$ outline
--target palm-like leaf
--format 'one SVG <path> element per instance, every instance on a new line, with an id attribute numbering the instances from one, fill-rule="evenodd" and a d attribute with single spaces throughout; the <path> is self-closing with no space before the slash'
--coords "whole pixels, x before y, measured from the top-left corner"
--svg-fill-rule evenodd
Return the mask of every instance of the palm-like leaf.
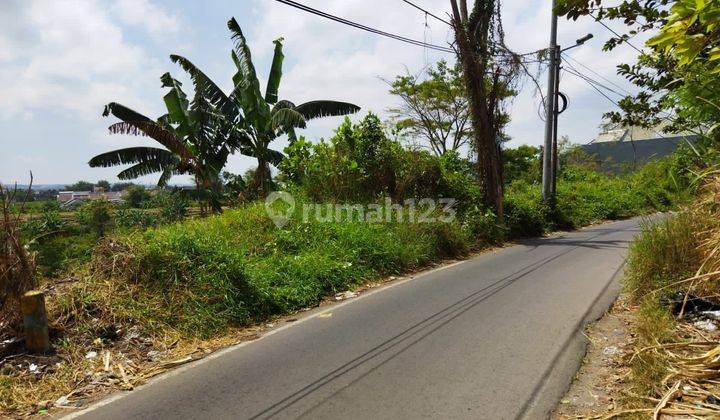
<path id="1" fill-rule="evenodd" d="M 109 128 L 110 134 L 119 134 L 144 135 L 154 139 L 171 151 L 181 156 L 187 156 L 187 149 L 174 133 L 171 132 L 172 127 L 157 123 L 145 116 L 119 103 L 111 102 L 105 106 L 103 116 L 113 115 L 123 122 L 113 124 Z"/>
<path id="2" fill-rule="evenodd" d="M 249 47 L 240 27 L 236 20 L 233 17 L 228 23 L 228 27 L 232 34 L 232 39 L 234 43 L 234 48 L 231 55 L 238 69 L 238 71 L 233 79 L 235 86 L 241 86 L 240 95 L 240 99 L 246 119 L 250 120 L 257 125 L 261 126 L 265 124 L 269 118 L 269 106 L 265 101 L 260 91 L 260 84 L 253 64 Z"/>
<path id="3" fill-rule="evenodd" d="M 271 125 L 273 130 L 280 128 L 282 128 L 286 130 L 290 128 L 306 128 L 306 122 L 304 116 L 299 112 L 291 108 L 281 108 L 281 109 L 274 111 L 271 118 Z"/>
<path id="4" fill-rule="evenodd" d="M 198 68 L 189 60 L 181 56 L 172 54 L 170 57 L 171 61 L 180 65 L 190 76 L 195 86 L 196 92 L 200 92 L 204 98 L 223 109 L 228 106 L 229 98 L 207 75 Z"/>
<path id="5" fill-rule="evenodd" d="M 346 115 L 358 112 L 361 108 L 356 105 L 345 102 L 326 100 L 317 100 L 308 102 L 298 105 L 295 109 L 304 116 L 306 120 L 317 118 L 333 116 L 339 116 Z"/>
<path id="6" fill-rule="evenodd" d="M 288 108 L 292 108 L 294 109 L 296 107 L 294 103 L 290 101 L 286 100 L 280 100 L 275 104 L 273 108 L 272 113 L 274 113 L 281 109 Z"/>
<path id="7" fill-rule="evenodd" d="M 181 88 L 182 84 L 171 76 L 168 72 L 161 76 L 163 87 L 167 87 L 171 89 L 163 98 L 167 109 L 170 121 L 179 125 L 175 130 L 182 136 L 188 135 L 191 130 L 188 112 L 189 102 L 186 95 Z"/>
<path id="8" fill-rule="evenodd" d="M 280 38 L 274 41 L 275 46 L 273 59 L 267 85 L 265 97 L 265 101 L 270 104 L 275 104 L 278 100 L 278 92 L 282 74 L 282 66 L 284 58 L 282 50 L 283 44 L 282 45 L 283 38 Z"/>
<path id="9" fill-rule="evenodd" d="M 265 160 L 275 166 L 278 166 L 283 159 L 286 158 L 284 154 L 278 151 L 271 149 L 267 149 L 265 153 L 266 158 Z"/>
<path id="10" fill-rule="evenodd" d="M 157 159 L 155 160 L 150 160 L 138 163 L 122 171 L 117 175 L 120 180 L 129 180 L 159 172 L 164 173 L 160 180 L 163 181 L 163 179 L 167 178 L 166 173 L 168 171 L 172 173 L 177 165 L 177 161 L 166 161 Z"/>
<path id="11" fill-rule="evenodd" d="M 131 147 L 103 153 L 92 158 L 89 162 L 89 167 L 108 167 L 126 164 L 133 164 L 153 160 L 161 160 L 168 161 L 174 159 L 174 154 L 164 149 L 149 147 Z"/>

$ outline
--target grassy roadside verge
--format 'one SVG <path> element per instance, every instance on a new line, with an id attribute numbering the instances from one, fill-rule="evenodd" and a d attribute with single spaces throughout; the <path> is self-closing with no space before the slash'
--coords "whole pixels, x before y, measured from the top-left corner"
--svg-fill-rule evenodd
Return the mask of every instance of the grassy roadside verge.
<path id="1" fill-rule="evenodd" d="M 391 275 L 410 272 L 449 258 L 461 258 L 469 253 L 520 236 L 536 235 L 560 227 L 577 227 L 606 219 L 627 217 L 662 208 L 636 178 L 614 178 L 586 173 L 561 182 L 558 212 L 551 212 L 538 201 L 538 187 L 518 184 L 508 189 L 508 228 L 500 228 L 493 215 L 469 209 L 452 222 L 416 223 L 326 223 L 316 220 L 301 222 L 297 211 L 288 225 L 279 230 L 269 219 L 262 204 L 247 205 L 221 215 L 111 236 L 95 248 L 91 262 L 73 268 L 64 283 L 48 283 L 50 317 L 53 321 L 55 354 L 48 358 L 21 358 L 13 360 L 14 367 L 0 372 L 0 405 L 6 414 L 35 414 L 56 406 L 81 406 L 106 391 L 135 387 L 153 375 L 237 341 L 250 339 L 274 318 L 316 305 L 327 297 Z"/>
<path id="2" fill-rule="evenodd" d="M 649 418 L 667 416 L 675 418 L 720 418 L 720 319 L 715 312 L 720 308 L 720 180 L 716 179 L 706 185 L 694 203 L 664 220 L 646 224 L 630 249 L 623 294 L 615 306 L 605 317 L 589 328 L 590 352 L 580 373 L 558 410 L 560 414 L 596 418 Z M 584 392 L 580 387 L 594 395 L 595 399 L 582 398 Z"/>

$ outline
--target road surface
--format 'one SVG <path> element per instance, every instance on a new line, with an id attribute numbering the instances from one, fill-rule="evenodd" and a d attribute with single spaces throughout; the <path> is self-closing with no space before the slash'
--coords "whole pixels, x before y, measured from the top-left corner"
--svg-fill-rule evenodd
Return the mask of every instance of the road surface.
<path id="1" fill-rule="evenodd" d="M 156 380 L 133 392 L 113 397 L 77 414 L 86 419 L 231 419 L 297 418 L 320 419 L 370 419 L 465 418 L 478 419 L 545 418 L 566 390 L 580 363 L 586 345 L 581 333 L 584 324 L 600 316 L 616 296 L 629 242 L 638 231 L 639 218 L 597 226 L 548 238 L 534 239 L 403 280 L 338 305 L 313 311 L 256 341 L 227 350 Z"/>

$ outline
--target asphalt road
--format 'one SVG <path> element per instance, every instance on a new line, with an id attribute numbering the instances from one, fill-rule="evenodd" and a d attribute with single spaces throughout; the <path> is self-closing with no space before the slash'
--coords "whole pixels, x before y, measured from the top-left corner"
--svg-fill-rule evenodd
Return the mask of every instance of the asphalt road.
<path id="1" fill-rule="evenodd" d="M 585 323 L 601 315 L 615 297 L 629 242 L 638 231 L 638 219 L 607 224 L 549 238 L 534 239 L 403 280 L 335 306 L 319 309 L 253 342 L 227 350 L 168 375 L 130 393 L 114 397 L 77 414 L 89 419 L 221 419 L 301 418 L 344 419 L 488 418 L 545 418 L 566 390 L 581 360 L 586 345 L 581 332 Z"/>

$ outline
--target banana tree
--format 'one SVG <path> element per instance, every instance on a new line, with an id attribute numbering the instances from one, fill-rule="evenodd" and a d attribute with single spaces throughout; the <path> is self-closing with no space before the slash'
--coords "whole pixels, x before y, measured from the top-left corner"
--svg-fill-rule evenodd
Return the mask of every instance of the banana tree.
<path id="1" fill-rule="evenodd" d="M 122 121 L 109 126 L 110 134 L 127 134 L 150 137 L 164 147 L 130 147 L 107 152 L 93 157 L 89 162 L 90 167 L 107 167 L 131 164 L 132 166 L 120 172 L 117 178 L 127 180 L 159 172 L 158 186 L 165 186 L 173 175 L 186 174 L 192 175 L 198 188 L 210 193 L 209 202 L 215 211 L 220 211 L 220 203 L 218 197 L 219 174 L 231 153 L 237 150 L 243 133 L 234 129 L 231 136 L 226 128 L 230 125 L 223 114 L 218 112 L 210 99 L 203 96 L 204 92 L 197 89 L 191 103 L 181 88 L 182 84 L 167 73 L 161 77 L 162 85 L 170 91 L 163 97 L 168 112 L 155 121 L 118 103 L 107 104 L 103 116 L 113 115 Z"/>
<path id="2" fill-rule="evenodd" d="M 204 97 L 213 103 L 231 125 L 228 130 L 228 135 L 233 141 L 240 153 L 257 159 L 257 168 L 251 189 L 263 196 L 268 193 L 271 177 L 270 164 L 277 166 L 284 157 L 282 153 L 269 147 L 272 141 L 285 134 L 293 142 L 296 128 L 305 128 L 308 120 L 321 117 L 346 115 L 359 111 L 359 107 L 350 103 L 327 100 L 312 101 L 298 105 L 286 100 L 278 100 L 278 93 L 282 75 L 283 51 L 282 38 L 274 40 L 274 54 L 264 96 L 261 92 L 260 85 L 247 42 L 236 20 L 232 18 L 228 23 L 234 45 L 231 56 L 237 70 L 233 78 L 234 89 L 231 94 L 227 95 L 201 71 L 184 57 L 174 55 L 170 58 L 188 72 L 197 90 L 202 91 Z"/>

